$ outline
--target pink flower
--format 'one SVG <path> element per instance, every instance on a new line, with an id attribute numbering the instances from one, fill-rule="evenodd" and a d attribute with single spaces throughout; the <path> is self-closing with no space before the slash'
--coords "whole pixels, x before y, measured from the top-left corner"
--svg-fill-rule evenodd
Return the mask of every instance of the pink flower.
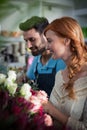
<path id="1" fill-rule="evenodd" d="M 50 116 L 45 113 L 42 104 L 42 102 L 46 102 L 48 101 L 47 94 L 43 91 L 36 91 L 32 89 L 30 90 L 31 92 L 31 96 L 29 100 L 27 100 L 19 94 L 20 89 L 17 89 L 15 95 L 13 96 L 8 94 L 7 90 L 0 89 L 0 128 L 14 130 L 54 130 L 53 126 L 52 125 L 52 120 Z"/>
<path id="2" fill-rule="evenodd" d="M 41 104 L 43 102 L 47 102 L 48 101 L 47 94 L 45 91 L 40 91 L 42 90 L 38 91 L 36 96 L 38 96 L 36 97 L 40 100 Z"/>
<path id="3" fill-rule="evenodd" d="M 36 95 L 38 91 L 34 91 L 33 89 L 29 90 L 31 91 L 32 95 Z"/>
<path id="4" fill-rule="evenodd" d="M 30 101 L 32 105 L 33 103 L 33 106 L 31 110 L 30 111 L 35 113 L 38 112 L 41 106 L 41 103 L 39 99 L 37 99 L 39 98 L 35 96 L 31 96 Z"/>

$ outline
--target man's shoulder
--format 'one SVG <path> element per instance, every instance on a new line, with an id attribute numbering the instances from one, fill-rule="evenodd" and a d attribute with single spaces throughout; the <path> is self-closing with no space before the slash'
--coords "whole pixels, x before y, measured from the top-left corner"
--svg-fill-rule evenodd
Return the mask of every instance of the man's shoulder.
<path id="1" fill-rule="evenodd" d="M 65 66 L 67 65 L 65 63 L 64 60 L 60 59 L 57 59 L 57 63 Z"/>
<path id="2" fill-rule="evenodd" d="M 41 55 L 37 55 L 39 56 L 34 56 L 34 60 L 36 60 L 40 59 Z"/>

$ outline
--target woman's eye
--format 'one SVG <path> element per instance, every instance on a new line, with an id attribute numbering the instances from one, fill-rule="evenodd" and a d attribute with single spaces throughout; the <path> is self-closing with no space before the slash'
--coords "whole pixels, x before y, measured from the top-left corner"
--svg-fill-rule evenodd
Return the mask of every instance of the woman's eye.
<path id="1" fill-rule="evenodd" d="M 53 41 L 51 39 L 47 39 L 48 43 L 51 43 Z"/>

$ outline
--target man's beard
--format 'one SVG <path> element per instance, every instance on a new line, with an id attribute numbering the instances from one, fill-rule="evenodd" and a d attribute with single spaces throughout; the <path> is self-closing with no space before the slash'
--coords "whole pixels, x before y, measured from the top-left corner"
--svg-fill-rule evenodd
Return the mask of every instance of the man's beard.
<path id="1" fill-rule="evenodd" d="M 40 44 L 39 47 L 32 47 L 31 50 L 32 55 L 35 56 L 42 54 L 46 49 L 45 45 L 44 44 Z"/>
<path id="2" fill-rule="evenodd" d="M 36 51 L 31 50 L 32 55 L 35 56 L 42 54 L 46 49 L 45 50 L 45 48 L 46 47 L 42 48 L 38 49 L 40 48 L 36 49 Z"/>

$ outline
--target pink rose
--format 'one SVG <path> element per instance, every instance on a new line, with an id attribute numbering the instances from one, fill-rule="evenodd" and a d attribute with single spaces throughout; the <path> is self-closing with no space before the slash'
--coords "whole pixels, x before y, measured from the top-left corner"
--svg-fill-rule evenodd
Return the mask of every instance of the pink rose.
<path id="1" fill-rule="evenodd" d="M 40 91 L 42 90 L 38 91 L 36 97 L 37 95 L 37 97 L 40 101 L 41 103 L 46 102 L 48 101 L 47 94 L 45 91 Z"/>

